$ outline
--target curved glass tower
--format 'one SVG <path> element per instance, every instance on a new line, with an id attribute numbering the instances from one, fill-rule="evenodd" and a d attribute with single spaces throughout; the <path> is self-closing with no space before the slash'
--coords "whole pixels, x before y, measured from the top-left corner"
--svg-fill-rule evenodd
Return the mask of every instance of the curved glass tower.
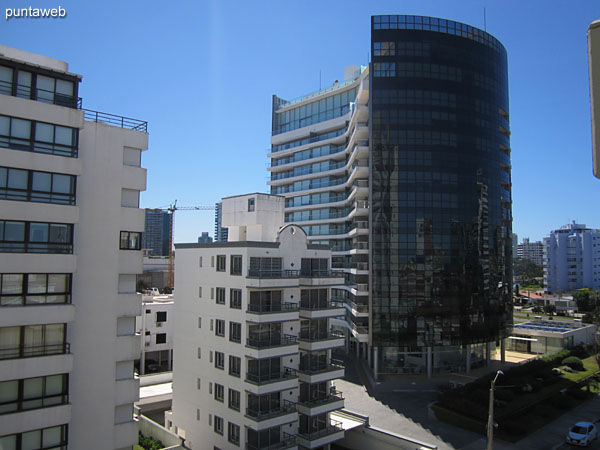
<path id="1" fill-rule="evenodd" d="M 373 16 L 372 21 L 372 48 L 370 114 L 370 299 L 369 342 L 374 349 L 375 373 L 439 373 L 468 369 L 486 358 L 494 342 L 504 337 L 512 318 L 511 178 L 508 103 L 507 60 L 506 50 L 499 41 L 487 33 L 467 25 L 442 19 L 414 16 Z"/>

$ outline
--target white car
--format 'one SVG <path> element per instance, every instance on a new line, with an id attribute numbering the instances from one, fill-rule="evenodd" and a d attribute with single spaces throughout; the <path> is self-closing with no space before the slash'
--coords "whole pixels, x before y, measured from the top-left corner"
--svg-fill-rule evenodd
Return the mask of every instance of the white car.
<path id="1" fill-rule="evenodd" d="M 590 445 L 591 441 L 598 437 L 598 431 L 596 427 L 593 423 L 589 422 L 577 422 L 569 431 L 566 438 L 566 442 L 572 444 L 582 446 L 586 446 Z"/>

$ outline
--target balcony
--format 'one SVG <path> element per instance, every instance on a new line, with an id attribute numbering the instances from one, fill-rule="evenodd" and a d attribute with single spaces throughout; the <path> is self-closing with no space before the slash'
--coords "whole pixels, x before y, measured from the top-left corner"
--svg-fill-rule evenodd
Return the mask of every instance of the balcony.
<path id="1" fill-rule="evenodd" d="M 305 318 L 313 319 L 339 316 L 344 314 L 344 306 L 343 302 L 331 300 L 327 301 L 301 301 L 300 306 L 300 317 Z"/>
<path id="2" fill-rule="evenodd" d="M 328 349 L 343 346 L 345 337 L 343 333 L 335 331 L 323 332 L 316 332 L 313 330 L 302 329 L 298 340 L 300 345 L 300 349 L 310 351 L 314 351 Z"/>
<path id="3" fill-rule="evenodd" d="M 298 432 L 298 443 L 303 446 L 310 449 L 321 447 L 327 444 L 343 438 L 344 434 L 344 430 L 341 422 L 332 420 L 331 419 L 330 424 L 319 430 L 312 431 Z"/>
<path id="4" fill-rule="evenodd" d="M 284 432 L 282 432 L 282 436 L 280 442 L 252 443 L 246 443 L 246 450 L 282 450 L 294 447 L 296 447 L 296 436 L 294 436 Z"/>
<path id="5" fill-rule="evenodd" d="M 297 420 L 296 404 L 287 400 L 283 400 L 280 404 L 279 400 L 265 409 L 260 409 L 246 408 L 246 417 L 257 423 L 252 427 L 258 431 L 282 425 Z M 289 416 L 293 414 L 293 418 Z"/>
<path id="6" fill-rule="evenodd" d="M 313 399 L 304 399 L 300 398 L 298 401 L 298 412 L 309 416 L 313 416 L 321 414 L 343 408 L 344 404 L 344 399 L 342 392 L 331 389 L 328 394 L 324 392 Z"/>
<path id="7" fill-rule="evenodd" d="M 147 122 L 136 119 L 100 112 L 87 109 L 84 109 L 84 120 L 88 121 L 97 122 L 126 129 L 144 132 L 147 132 Z"/>
<path id="8" fill-rule="evenodd" d="M 257 395 L 262 395 L 267 393 L 290 389 L 294 389 L 298 387 L 298 375 L 295 369 L 286 367 L 283 367 L 283 371 L 279 372 L 257 373 L 247 372 L 245 380 L 248 384 L 247 387 L 247 391 Z"/>
<path id="9" fill-rule="evenodd" d="M 38 346 L 21 346 L 6 348 L 0 348 L 0 360 L 16 359 L 34 357 L 64 354 L 70 354 L 70 344 L 65 342 L 63 343 Z"/>
<path id="10" fill-rule="evenodd" d="M 345 371 L 343 361 L 339 360 L 331 359 L 329 363 L 305 364 L 307 365 L 300 364 L 300 368 L 298 370 L 299 380 L 308 383 L 317 383 L 343 377 Z"/>
<path id="11" fill-rule="evenodd" d="M 248 304 L 247 310 L 246 321 L 253 323 L 264 323 L 275 322 L 294 321 L 299 319 L 298 313 L 299 305 L 296 303 L 291 303 L 285 302 L 283 303 L 274 303 L 252 304 Z"/>
<path id="12" fill-rule="evenodd" d="M 43 89 L 26 85 L 0 80 L 0 94 L 12 96 L 51 104 L 61 106 L 77 109 L 81 109 L 82 105 L 82 98 Z"/>
<path id="13" fill-rule="evenodd" d="M 280 356 L 297 352 L 298 350 L 298 345 L 296 336 L 277 333 L 271 334 L 251 334 L 246 343 L 247 352 L 247 356 L 253 358 L 267 358 Z"/>

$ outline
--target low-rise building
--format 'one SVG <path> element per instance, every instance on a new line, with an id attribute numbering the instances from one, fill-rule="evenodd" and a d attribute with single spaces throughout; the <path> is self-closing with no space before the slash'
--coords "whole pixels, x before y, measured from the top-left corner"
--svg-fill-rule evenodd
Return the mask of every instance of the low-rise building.
<path id="1" fill-rule="evenodd" d="M 142 375 L 148 371 L 152 372 L 161 371 L 170 371 L 172 367 L 173 329 L 173 323 L 172 316 L 174 303 L 173 295 L 147 296 L 143 295 L 142 314 L 136 318 L 136 332 L 140 334 L 142 340 L 139 370 Z"/>
<path id="2" fill-rule="evenodd" d="M 571 322 L 543 320 L 540 319 L 514 325 L 512 334 L 507 340 L 507 350 L 528 353 L 533 353 L 541 355 L 556 353 L 562 350 L 571 348 L 581 344 L 593 344 L 597 329 L 596 325 L 586 324 L 576 321 L 569 321 Z"/>

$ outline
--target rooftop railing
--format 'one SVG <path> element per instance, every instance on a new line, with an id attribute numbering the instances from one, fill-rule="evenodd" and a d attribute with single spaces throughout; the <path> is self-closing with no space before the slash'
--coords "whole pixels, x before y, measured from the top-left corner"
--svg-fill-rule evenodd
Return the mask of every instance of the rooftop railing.
<path id="1" fill-rule="evenodd" d="M 83 109 L 84 113 L 84 120 L 102 123 L 123 128 L 138 131 L 147 132 L 147 122 L 136 119 L 100 112 L 87 109 Z"/>

